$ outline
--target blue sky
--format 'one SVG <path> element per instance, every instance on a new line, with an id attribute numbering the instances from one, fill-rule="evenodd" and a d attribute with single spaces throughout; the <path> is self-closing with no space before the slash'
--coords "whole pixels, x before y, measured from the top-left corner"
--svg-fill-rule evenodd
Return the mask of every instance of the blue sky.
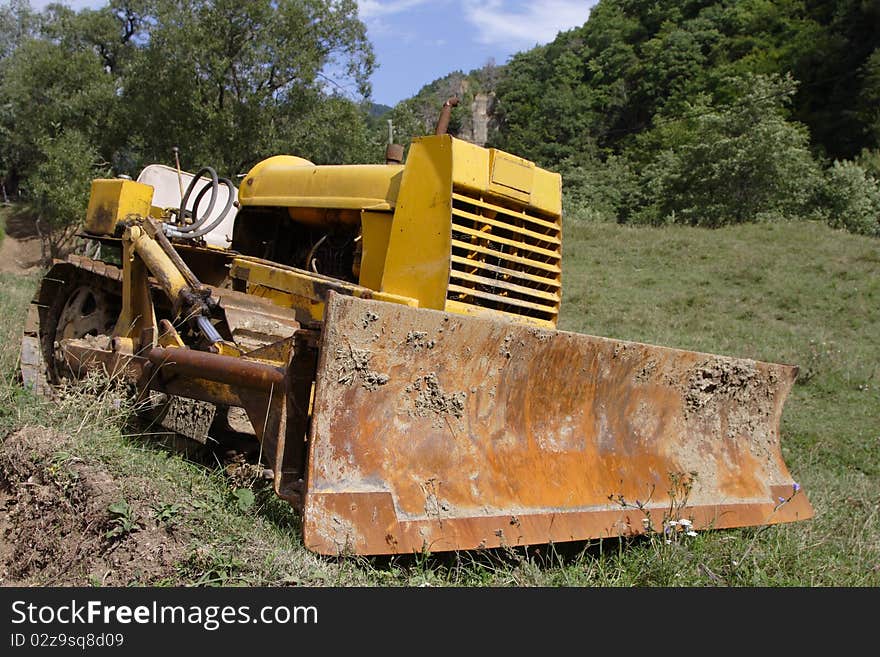
<path id="1" fill-rule="evenodd" d="M 377 57 L 378 67 L 372 78 L 374 102 L 390 105 L 413 95 L 425 84 L 456 70 L 469 71 L 481 67 L 492 58 L 496 64 L 504 64 L 512 54 L 553 40 L 559 31 L 582 25 L 596 0 L 359 0 L 360 16 L 365 23 Z M 101 0 L 67 0 L 63 3 L 75 8 L 97 7 L 106 3 Z M 49 0 L 30 0 L 36 10 L 49 4 Z"/>

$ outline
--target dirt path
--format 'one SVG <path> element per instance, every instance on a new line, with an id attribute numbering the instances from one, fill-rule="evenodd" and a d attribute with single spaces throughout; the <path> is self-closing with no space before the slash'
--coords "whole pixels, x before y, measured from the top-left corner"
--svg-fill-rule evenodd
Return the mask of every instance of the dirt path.
<path id="1" fill-rule="evenodd" d="M 9 213 L 6 218 L 5 235 L 0 243 L 0 272 L 23 274 L 40 267 L 42 256 L 41 244 L 32 218 L 13 213 Z"/>
<path id="2" fill-rule="evenodd" d="M 156 510 L 170 505 L 147 479 L 121 478 L 96 461 L 74 455 L 69 437 L 47 428 L 30 425 L 0 439 L 0 586 L 29 586 L 146 585 L 173 580 L 176 566 L 189 552 L 190 533 L 157 515 Z"/>

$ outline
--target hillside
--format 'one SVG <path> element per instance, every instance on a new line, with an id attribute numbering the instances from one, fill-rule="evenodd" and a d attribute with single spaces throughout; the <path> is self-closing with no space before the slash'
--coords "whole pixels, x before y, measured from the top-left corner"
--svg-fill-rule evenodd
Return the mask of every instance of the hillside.
<path id="1" fill-rule="evenodd" d="M 659 3 L 600 0 L 583 26 L 560 33 L 554 41 L 514 55 L 507 63 L 465 75 L 459 71 L 425 86 L 416 96 L 399 104 L 391 114 L 406 136 L 430 131 L 443 95 L 461 88 L 464 98 L 449 131 L 464 139 L 503 149 L 565 174 L 568 211 L 584 218 L 632 223 L 708 225 L 801 218 L 820 219 L 855 232 L 880 236 L 880 123 L 876 109 L 880 95 L 880 5 L 850 0 L 843 2 L 730 2 L 687 0 Z"/>
<path id="2" fill-rule="evenodd" d="M 460 99 L 460 103 L 452 112 L 448 133 L 481 146 L 487 143 L 496 127 L 493 109 L 496 87 L 504 69 L 490 62 L 481 68 L 467 73 L 456 71 L 425 85 L 416 95 L 397 104 L 383 119 L 391 119 L 395 126 L 395 141 L 407 146 L 413 137 L 428 134 L 433 134 L 441 107 L 447 99 L 454 96 Z"/>

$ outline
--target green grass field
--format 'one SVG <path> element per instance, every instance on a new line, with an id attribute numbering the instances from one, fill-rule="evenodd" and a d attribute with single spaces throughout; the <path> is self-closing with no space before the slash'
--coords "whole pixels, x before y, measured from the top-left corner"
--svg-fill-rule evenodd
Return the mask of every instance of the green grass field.
<path id="1" fill-rule="evenodd" d="M 19 332 L 38 277 L 0 274 L 0 436 L 29 425 L 59 430 L 56 465 L 74 459 L 101 464 L 126 483 L 123 489 L 133 501 L 148 487 L 152 501 L 174 515 L 185 541 L 172 570 L 157 579 L 131 577 L 131 583 L 174 584 L 316 585 L 607 586 L 880 586 L 880 241 L 835 231 L 817 223 L 732 226 L 714 231 L 678 227 L 640 228 L 603 224 L 570 225 L 565 230 L 562 329 L 714 353 L 799 365 L 801 375 L 786 405 L 782 425 L 783 455 L 794 477 L 803 487 L 817 512 L 813 520 L 794 524 L 708 532 L 668 544 L 657 536 L 562 546 L 375 559 L 318 557 L 300 547 L 297 518 L 268 491 L 258 486 L 253 504 L 235 496 L 228 478 L 219 470 L 189 460 L 150 437 L 135 435 L 111 400 L 76 392 L 51 405 L 20 389 L 14 381 Z M 84 574 L 82 583 L 98 583 Z"/>

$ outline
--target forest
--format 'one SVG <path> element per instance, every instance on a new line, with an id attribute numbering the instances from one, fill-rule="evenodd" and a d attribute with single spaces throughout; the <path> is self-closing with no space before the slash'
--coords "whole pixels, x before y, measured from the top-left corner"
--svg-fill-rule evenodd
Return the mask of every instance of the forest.
<path id="1" fill-rule="evenodd" d="M 513 56 L 508 63 L 465 73 L 459 71 L 426 86 L 419 95 L 400 104 L 392 113 L 399 124 L 424 129 L 426 111 L 449 93 L 463 90 L 468 101 L 478 92 L 491 97 L 489 145 L 511 151 L 563 173 L 567 218 L 637 223 L 718 226 L 733 223 L 787 219 L 820 219 L 857 233 L 880 236 L 880 162 L 877 152 L 880 124 L 880 1 L 748 0 L 731 1 L 669 0 L 662 2 L 600 0 L 583 26 L 559 34 L 553 42 Z M 452 128 L 469 124 L 469 101 L 455 112 Z"/>
<path id="2" fill-rule="evenodd" d="M 370 76 L 377 63 L 355 0 L 260 0 L 244 3 L 227 0 L 112 0 L 101 9 L 76 11 L 58 4 L 38 13 L 24 0 L 0 3 L 0 179 L 5 197 L 24 201 L 49 229 L 79 221 L 92 177 L 136 174 L 145 163 L 169 160 L 178 145 L 183 168 L 195 169 L 208 162 L 226 176 L 242 175 L 254 162 L 277 153 L 297 153 L 317 163 L 381 162 L 389 117 L 401 142 L 429 131 L 447 92 L 464 96 L 449 127 L 454 135 L 465 131 L 475 93 L 488 96 L 489 145 L 514 153 L 563 174 L 566 214 L 571 221 L 705 225 L 815 218 L 856 233 L 880 236 L 880 43 L 880 3 L 876 0 L 667 0 L 663 2 L 600 0 L 584 25 L 559 34 L 555 41 L 468 73 L 454 72 L 383 114 L 370 101 Z"/>

